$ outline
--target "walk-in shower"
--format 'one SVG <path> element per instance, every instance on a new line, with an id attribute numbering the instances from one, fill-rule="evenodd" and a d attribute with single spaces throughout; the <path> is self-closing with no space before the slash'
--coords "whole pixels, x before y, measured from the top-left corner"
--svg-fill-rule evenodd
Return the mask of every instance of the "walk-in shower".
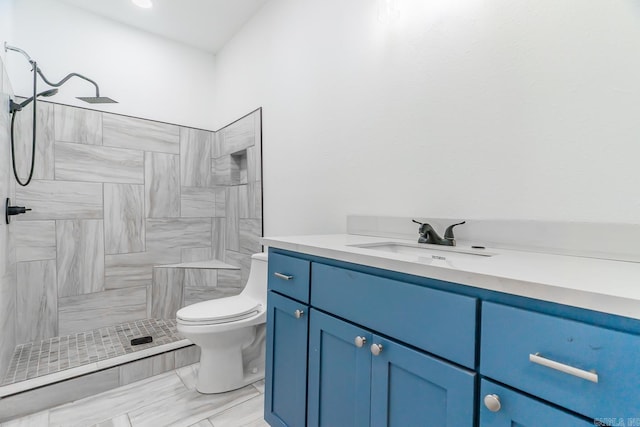
<path id="1" fill-rule="evenodd" d="M 30 183 L 34 172 L 36 147 L 37 99 L 40 96 L 46 97 L 55 95 L 58 92 L 56 88 L 60 87 L 73 77 L 77 77 L 91 83 L 95 88 L 95 96 L 91 97 L 78 97 L 76 98 L 88 103 L 93 104 L 115 103 L 118 102 L 108 97 L 101 96 L 98 84 L 93 80 L 87 77 L 77 73 L 70 73 L 57 82 L 53 82 L 47 79 L 35 60 L 34 60 L 23 50 L 17 47 L 11 46 L 4 42 L 4 48 L 5 52 L 12 51 L 22 54 L 27 60 L 32 67 L 33 77 L 33 93 L 32 97 L 20 103 L 11 100 L 9 108 L 12 116 L 11 121 L 11 151 L 13 172 L 17 183 L 22 186 L 26 186 Z M 20 110 L 33 101 L 32 136 L 32 152 L 31 165 L 29 175 L 24 182 L 18 177 L 15 158 L 14 131 L 14 126 L 16 113 Z M 37 81 L 38 76 L 48 85 L 54 88 L 38 93 L 37 90 Z"/>

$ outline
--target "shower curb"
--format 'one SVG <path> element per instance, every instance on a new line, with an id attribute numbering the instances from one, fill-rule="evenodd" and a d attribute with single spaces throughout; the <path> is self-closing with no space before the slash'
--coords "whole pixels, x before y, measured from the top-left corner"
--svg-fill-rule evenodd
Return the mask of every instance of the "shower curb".
<path id="1" fill-rule="evenodd" d="M 22 385 L 20 392 L 17 387 L 13 387 L 10 394 L 6 394 L 8 388 L 16 385 L 3 386 L 0 390 L 4 395 L 0 399 L 0 424 L 12 419 L 28 415 L 120 387 L 129 383 L 130 381 L 123 383 L 122 369 L 137 368 L 133 366 L 148 360 L 150 364 L 154 358 L 169 355 L 174 358 L 175 363 L 142 378 L 134 378 L 140 380 L 174 370 L 198 362 L 199 358 L 199 348 L 187 340 L 178 341 L 99 362 L 21 382 L 30 385 Z M 40 378 L 49 380 L 49 383 L 41 384 Z M 66 376 L 62 377 L 63 372 Z"/>

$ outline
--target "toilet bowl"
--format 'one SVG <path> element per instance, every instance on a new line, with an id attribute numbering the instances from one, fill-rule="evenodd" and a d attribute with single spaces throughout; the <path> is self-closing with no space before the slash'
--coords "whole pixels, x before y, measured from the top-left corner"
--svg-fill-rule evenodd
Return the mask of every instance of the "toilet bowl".
<path id="1" fill-rule="evenodd" d="M 265 335 L 267 284 L 267 253 L 252 254 L 250 274 L 245 288 L 239 295 L 201 302 L 179 309 L 176 315 L 178 332 L 201 348 L 200 365 L 196 387 L 200 393 L 221 393 L 239 388 L 264 378 Z"/>

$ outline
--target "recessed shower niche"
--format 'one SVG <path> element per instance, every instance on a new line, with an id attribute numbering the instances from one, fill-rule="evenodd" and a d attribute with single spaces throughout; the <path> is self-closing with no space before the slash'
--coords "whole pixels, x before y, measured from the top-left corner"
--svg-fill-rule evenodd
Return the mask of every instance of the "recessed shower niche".
<path id="1" fill-rule="evenodd" d="M 248 180 L 247 173 L 247 153 L 246 149 L 236 153 L 231 154 L 231 184 L 247 184 Z"/>

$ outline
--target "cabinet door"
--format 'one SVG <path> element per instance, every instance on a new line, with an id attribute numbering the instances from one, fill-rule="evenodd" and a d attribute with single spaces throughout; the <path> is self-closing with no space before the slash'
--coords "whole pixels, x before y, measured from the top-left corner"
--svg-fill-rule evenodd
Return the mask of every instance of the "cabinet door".
<path id="1" fill-rule="evenodd" d="M 333 427 L 338 426 L 369 427 L 370 396 L 371 354 L 369 350 L 372 335 L 363 329 L 312 309 L 310 316 L 309 349 L 308 427 Z"/>
<path id="2" fill-rule="evenodd" d="M 593 426 L 593 424 L 536 400 L 486 380 L 482 380 L 481 385 L 480 408 L 480 427 L 547 427 L 551 426 L 574 427 L 584 427 Z M 487 397 L 488 403 L 495 412 L 488 409 L 484 402 Z"/>
<path id="3" fill-rule="evenodd" d="M 305 425 L 306 411 L 307 346 L 308 330 L 308 306 L 272 292 L 268 292 L 268 298 L 266 372 L 265 397 L 265 419 L 273 426 L 282 426 L 297 427 Z"/>
<path id="4" fill-rule="evenodd" d="M 381 345 L 381 351 L 372 357 L 371 427 L 403 427 L 412 426 L 435 427 L 472 427 L 474 423 L 474 390 L 475 374 L 414 350 L 374 335 L 371 347 Z"/>

